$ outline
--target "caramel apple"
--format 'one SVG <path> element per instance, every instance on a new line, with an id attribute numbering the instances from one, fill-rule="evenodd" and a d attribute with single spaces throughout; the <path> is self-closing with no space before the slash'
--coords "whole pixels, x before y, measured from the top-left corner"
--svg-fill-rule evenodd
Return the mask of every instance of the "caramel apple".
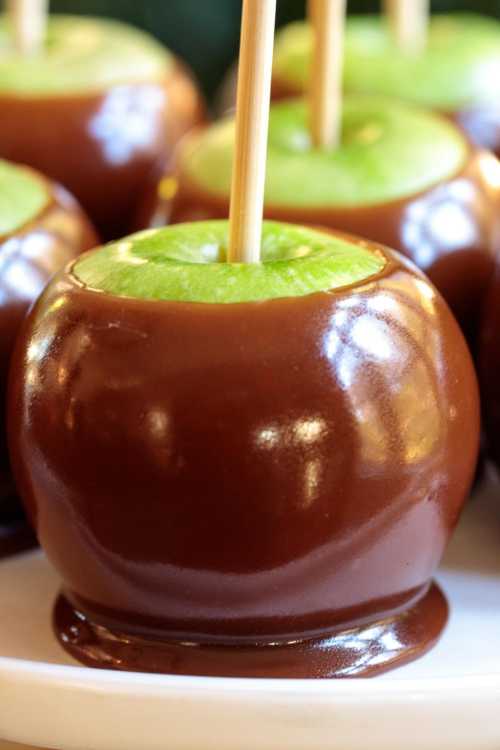
<path id="1" fill-rule="evenodd" d="M 500 97 L 498 87 L 498 78 L 500 74 L 500 23 L 495 19 L 470 13 L 451 13 L 433 16 L 430 20 L 425 48 L 416 54 L 409 50 L 399 47 L 391 32 L 386 18 L 382 16 L 353 16 L 348 19 L 345 44 L 344 77 L 346 92 L 392 96 L 434 109 L 450 116 L 463 127 L 476 144 L 500 153 Z M 313 42 L 313 36 L 309 24 L 299 21 L 279 31 L 276 39 L 273 80 L 273 95 L 277 98 L 295 96 L 307 90 Z"/>
<path id="2" fill-rule="evenodd" d="M 203 109 L 201 98 L 190 75 L 177 59 L 147 34 L 119 22 L 103 19 L 55 15 L 49 18 L 44 46 L 38 54 L 24 55 L 16 52 L 6 19 L 0 20 L 0 156 L 31 165 L 68 187 L 87 210 L 105 238 L 117 237 L 128 231 L 131 216 L 152 170 L 168 156 L 179 138 L 193 125 L 201 120 Z"/>
<path id="3" fill-rule="evenodd" d="M 312 147 L 306 101 L 292 100 L 276 103 L 271 107 L 265 211 L 267 218 L 328 227 L 357 234 L 395 248 L 413 260 L 434 282 L 454 311 L 471 341 L 474 337 L 479 310 L 493 266 L 493 256 L 499 242 L 499 222 L 500 168 L 494 156 L 471 147 L 458 129 L 446 119 L 411 105 L 378 97 L 350 96 L 344 102 L 341 144 L 333 150 Z M 223 217 L 228 215 L 234 136 L 234 120 L 227 118 L 188 137 L 179 151 L 176 177 L 167 175 L 152 192 L 140 218 L 141 224 L 153 226 L 170 222 Z"/>
<path id="4" fill-rule="evenodd" d="M 65 583 L 55 614 L 55 630 L 63 646 L 75 657 L 94 667 L 186 674 L 311 677 L 370 675 L 412 659 L 433 646 L 446 622 L 447 604 L 432 578 L 470 487 L 478 449 L 478 400 L 476 379 L 465 341 L 445 302 L 423 274 L 397 254 L 373 243 L 292 225 L 264 223 L 261 263 L 227 263 L 228 222 L 210 221 L 146 231 L 84 255 L 55 277 L 31 312 L 18 344 L 11 373 L 9 405 L 11 451 L 19 487 L 44 549 Z"/>
<path id="5" fill-rule="evenodd" d="M 30 539 L 21 522 L 21 512 L 11 477 L 6 445 L 4 404 L 6 396 L 6 381 L 12 351 L 19 328 L 28 309 L 54 273 L 84 250 L 97 244 L 97 238 L 90 224 L 73 199 L 62 189 L 30 169 L 0 161 L 0 358 L 0 556 L 16 550 Z"/>

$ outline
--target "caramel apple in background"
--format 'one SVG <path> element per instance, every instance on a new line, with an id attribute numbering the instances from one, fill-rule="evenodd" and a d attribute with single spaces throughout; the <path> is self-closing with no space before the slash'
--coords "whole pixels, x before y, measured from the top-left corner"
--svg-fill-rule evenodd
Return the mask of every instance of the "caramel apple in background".
<path id="1" fill-rule="evenodd" d="M 0 19 L 0 156 L 31 165 L 68 187 L 89 213 L 104 238 L 113 238 L 126 232 L 142 189 L 155 165 L 167 158 L 179 138 L 203 117 L 203 103 L 195 83 L 183 64 L 153 38 L 139 30 L 119 22 L 100 18 L 54 15 L 47 19 L 37 49 L 29 54 L 18 49 L 9 16 Z"/>
<path id="2" fill-rule="evenodd" d="M 345 44 L 344 77 L 345 90 L 350 93 L 372 94 L 395 97 L 433 109 L 453 118 L 468 134 L 475 144 L 500 154 L 500 93 L 498 87 L 500 72 L 500 22 L 496 19 L 471 13 L 457 13 L 438 14 L 431 18 L 420 49 L 414 51 L 398 44 L 386 15 L 353 16 L 348 19 Z M 274 60 L 273 93 L 275 98 L 295 96 L 307 90 L 313 43 L 313 35 L 310 25 L 304 22 L 297 22 L 279 31 L 277 35 Z"/>
<path id="3" fill-rule="evenodd" d="M 11 354 L 19 328 L 28 309 L 40 293 L 52 275 L 81 252 L 97 244 L 97 237 L 91 225 L 72 197 L 64 190 L 33 170 L 0 160 L 0 429 L 0 555 L 5 555 L 31 540 L 22 521 L 22 514 L 11 477 L 6 442 L 4 404 L 6 396 L 6 384 Z"/>
<path id="4" fill-rule="evenodd" d="M 65 583 L 56 612 L 56 632 L 68 652 L 91 666 L 176 673 L 286 677 L 371 675 L 416 657 L 436 642 L 448 616 L 445 600 L 431 581 L 470 486 L 478 448 L 478 398 L 474 372 L 465 343 L 450 310 L 428 280 L 397 255 L 374 244 L 288 225 L 269 223 L 264 226 L 261 264 L 227 263 L 228 222 L 200 222 L 139 234 L 85 255 L 53 280 L 31 313 L 16 352 L 10 391 L 10 437 L 18 483 L 43 547 Z"/>
<path id="5" fill-rule="evenodd" d="M 444 118 L 415 106 L 382 97 L 346 96 L 343 107 L 341 144 L 335 148 L 316 148 L 311 141 L 308 106 L 304 100 L 289 100 L 272 104 L 270 120 L 265 212 L 267 218 L 327 227 L 364 236 L 401 251 L 425 271 L 447 300 L 471 342 L 475 337 L 479 313 L 500 241 L 499 226 L 500 166 L 491 154 L 471 147 L 457 127 Z M 166 175 L 148 197 L 140 218 L 143 226 L 156 226 L 170 222 L 225 217 L 228 213 L 234 145 L 234 119 L 226 118 L 212 126 L 195 132 L 183 141 L 178 152 L 176 171 Z"/>

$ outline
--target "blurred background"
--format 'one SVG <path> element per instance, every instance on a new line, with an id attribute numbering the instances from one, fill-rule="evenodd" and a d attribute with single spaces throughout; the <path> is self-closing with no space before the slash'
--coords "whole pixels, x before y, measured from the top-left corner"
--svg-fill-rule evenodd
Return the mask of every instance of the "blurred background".
<path id="1" fill-rule="evenodd" d="M 237 54 L 241 5 L 241 0 L 52 0 L 51 9 L 55 12 L 77 13 L 108 16 L 126 20 L 149 31 L 158 37 L 172 50 L 188 61 L 201 83 L 207 96 L 211 97 L 225 72 Z M 500 17 L 500 0 L 433 0 L 431 9 L 435 12 L 450 10 L 472 10 Z M 278 0 L 278 21 L 279 25 L 304 16 L 306 0 Z M 373 0 L 348 0 L 349 12 L 366 12 L 379 10 L 380 3 Z"/>

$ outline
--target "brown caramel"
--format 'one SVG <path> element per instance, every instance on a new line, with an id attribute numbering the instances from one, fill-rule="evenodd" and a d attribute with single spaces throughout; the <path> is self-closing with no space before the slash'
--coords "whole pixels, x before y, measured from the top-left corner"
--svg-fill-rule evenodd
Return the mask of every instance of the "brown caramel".
<path id="1" fill-rule="evenodd" d="M 27 311 L 53 275 L 81 252 L 95 246 L 98 240 L 94 230 L 79 207 L 66 191 L 47 182 L 49 194 L 48 203 L 41 213 L 29 223 L 10 235 L 0 237 L 0 426 L 0 556 L 24 548 L 33 537 L 23 528 L 21 512 L 10 472 L 5 429 L 5 405 L 9 364 L 16 337 Z"/>
<path id="2" fill-rule="evenodd" d="M 103 93 L 68 95 L 38 98 L 0 93 L 0 157 L 30 165 L 67 187 L 83 205 L 105 239 L 120 237 L 128 232 L 131 219 L 150 175 L 170 154 L 180 137 L 203 118 L 203 103 L 190 75 L 178 64 L 165 81 L 117 86 Z"/>
<path id="3" fill-rule="evenodd" d="M 363 676 L 415 658 L 435 643 L 446 621 L 446 602 L 431 581 L 470 488 L 477 457 L 479 425 L 477 385 L 470 355 L 452 314 L 427 280 L 388 250 L 386 270 L 370 281 L 333 292 L 251 303 L 223 304 L 160 302 L 118 297 L 82 288 L 71 275 L 62 272 L 38 301 L 19 340 L 12 370 L 9 404 L 11 448 L 19 487 L 44 549 L 64 580 L 64 595 L 56 610 L 55 629 L 67 651 L 93 666 L 198 674 L 233 674 L 261 676 Z"/>
<path id="4" fill-rule="evenodd" d="M 373 677 L 392 668 L 399 667 L 430 650 L 439 639 L 448 618 L 448 607 L 445 597 L 437 585 L 433 584 L 427 593 L 408 609 L 391 617 L 345 631 L 334 632 L 325 637 L 286 644 L 272 644 L 245 646 L 205 645 L 193 643 L 151 641 L 128 633 L 118 634 L 90 621 L 79 611 L 74 609 L 62 595 L 59 599 L 54 612 L 54 626 L 56 634 L 63 646 L 72 656 L 90 667 L 167 674 L 231 677 L 287 678 L 326 678 Z"/>
<path id="5" fill-rule="evenodd" d="M 478 363 L 481 389 L 483 418 L 483 422 L 486 438 L 486 448 L 489 456 L 500 471 L 500 265 L 497 261 L 497 266 L 485 302 L 481 331 Z"/>

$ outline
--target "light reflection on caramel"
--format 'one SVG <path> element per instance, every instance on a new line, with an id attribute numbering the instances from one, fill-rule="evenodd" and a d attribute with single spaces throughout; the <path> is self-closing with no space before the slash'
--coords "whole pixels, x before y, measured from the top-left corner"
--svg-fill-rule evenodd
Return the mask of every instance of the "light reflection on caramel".
<path id="1" fill-rule="evenodd" d="M 288 445 L 291 455 L 295 455 L 297 447 L 303 448 L 302 459 L 295 467 L 299 484 L 302 483 L 303 491 L 297 495 L 297 503 L 303 497 L 302 507 L 307 510 L 321 494 L 323 490 L 321 485 L 323 472 L 322 461 L 314 457 L 317 444 L 328 437 L 328 424 L 322 416 L 308 416 L 296 419 L 288 423 L 266 425 L 258 429 L 254 436 L 254 443 L 259 450 L 270 451 L 276 450 L 282 455 L 284 447 Z"/>
<path id="2" fill-rule="evenodd" d="M 368 463 L 382 466 L 389 461 L 397 461 L 409 466 L 430 459 L 443 436 L 444 421 L 435 418 L 439 410 L 439 396 L 435 387 L 435 362 L 438 358 L 440 341 L 429 322 L 435 313 L 435 292 L 427 282 L 417 279 L 410 285 L 394 278 L 386 283 L 386 290 L 380 300 L 376 293 L 366 304 L 366 312 L 371 311 L 371 315 L 363 316 L 363 305 L 359 304 L 356 311 L 353 298 L 338 306 L 358 313 L 354 320 L 344 319 L 342 325 L 338 327 L 338 312 L 333 321 L 333 329 L 325 342 L 328 355 L 334 358 L 337 371 L 340 375 L 361 433 L 360 445 L 362 458 Z M 388 395 L 384 402 L 375 397 L 376 390 L 384 389 Z M 391 310 L 390 327 L 384 316 L 384 310 Z M 383 362 L 390 361 L 390 368 L 384 373 Z M 371 389 L 374 398 L 366 398 Z"/>

